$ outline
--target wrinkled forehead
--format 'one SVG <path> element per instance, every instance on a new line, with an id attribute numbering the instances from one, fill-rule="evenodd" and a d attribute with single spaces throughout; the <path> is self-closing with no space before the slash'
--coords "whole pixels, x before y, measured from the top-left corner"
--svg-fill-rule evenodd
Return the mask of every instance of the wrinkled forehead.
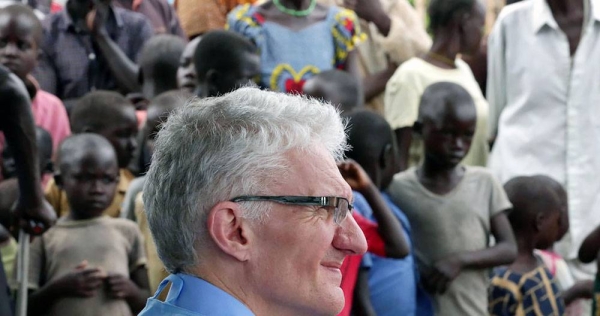
<path id="1" fill-rule="evenodd" d="M 352 200 L 352 192 L 349 186 L 342 177 L 338 169 L 335 161 L 333 157 L 323 146 L 318 145 L 308 149 L 301 150 L 295 149 L 290 151 L 285 155 L 287 159 L 287 167 L 284 173 L 273 189 L 275 194 L 282 195 L 321 196 L 335 196 L 342 197 Z"/>

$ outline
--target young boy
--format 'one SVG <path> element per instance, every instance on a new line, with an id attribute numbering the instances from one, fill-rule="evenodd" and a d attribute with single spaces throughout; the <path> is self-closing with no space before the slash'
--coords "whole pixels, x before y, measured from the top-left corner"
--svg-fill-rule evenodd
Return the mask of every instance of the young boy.
<path id="1" fill-rule="evenodd" d="M 45 129 L 51 134 L 54 145 L 53 152 L 57 149 L 60 142 L 71 133 L 68 116 L 64 106 L 58 98 L 40 89 L 34 78 L 30 75 L 37 63 L 42 35 L 42 25 L 34 13 L 29 7 L 17 3 L 0 9 L 0 42 L 4 44 L 0 46 L 0 63 L 9 69 L 24 82 L 29 94 L 35 124 Z M 4 145 L 4 141 L 0 136 L 0 153 Z"/>
<path id="2" fill-rule="evenodd" d="M 325 100 L 339 108 L 342 113 L 347 114 L 354 110 L 363 107 L 364 98 L 361 84 L 357 78 L 347 72 L 334 69 L 320 73 L 313 77 L 307 80 L 303 87 L 303 94 L 319 99 Z"/>
<path id="3" fill-rule="evenodd" d="M 469 150 L 476 126 L 476 109 L 470 94 L 458 84 L 442 82 L 428 86 L 422 97 L 415 129 L 423 137 L 425 150 L 424 160 L 420 166 L 412 168 L 395 176 L 388 190 L 393 202 L 403 210 L 411 223 L 416 257 L 422 276 L 422 284 L 433 296 L 435 315 L 445 315 L 478 316 L 487 314 L 488 307 L 487 296 L 489 277 L 487 269 L 510 263 L 515 259 L 517 251 L 512 231 L 505 212 L 511 205 L 502 187 L 486 169 L 475 167 L 466 167 L 459 164 Z M 497 243 L 489 248 L 489 241 L 492 234 Z"/>
<path id="4" fill-rule="evenodd" d="M 44 235 L 35 239 L 31 246 L 30 252 L 29 281 L 34 290 L 29 299 L 28 309 L 31 315 L 135 315 L 142 309 L 149 294 L 143 247 L 141 234 L 134 223 L 124 219 L 115 219 L 103 216 L 104 211 L 112 201 L 119 179 L 119 171 L 116 154 L 110 143 L 99 135 L 85 133 L 70 137 L 61 144 L 58 155 L 60 172 L 56 177 L 56 182 L 64 191 L 67 196 L 71 211 Z"/>
<path id="5" fill-rule="evenodd" d="M 504 187 L 513 207 L 509 215 L 509 219 L 518 244 L 518 255 L 515 261 L 509 266 L 495 269 L 489 293 L 489 311 L 491 315 L 503 316 L 514 315 L 563 315 L 565 311 L 565 302 L 554 277 L 544 263 L 542 259 L 534 254 L 534 249 L 546 249 L 552 246 L 558 239 L 561 233 L 561 200 L 556 191 L 552 187 L 554 180 L 545 176 L 516 177 L 506 183 Z"/>
<path id="6" fill-rule="evenodd" d="M 195 51 L 193 61 L 195 67 L 198 84 L 198 88 L 196 92 L 197 96 L 203 98 L 221 95 L 232 91 L 244 86 L 251 85 L 255 85 L 260 75 L 260 59 L 257 48 L 249 41 L 243 37 L 235 33 L 227 31 L 212 31 L 207 33 L 202 38 Z"/>
<path id="7" fill-rule="evenodd" d="M 150 100 L 162 93 L 171 90 L 177 89 L 177 72 L 179 65 L 180 57 L 184 50 L 186 44 L 181 38 L 174 35 L 156 35 L 146 42 L 141 52 L 139 60 L 139 76 L 142 87 L 142 93 L 146 100 Z"/>
<path id="8" fill-rule="evenodd" d="M 134 106 L 119 93 L 99 90 L 89 93 L 79 100 L 71 115 L 71 125 L 74 133 L 95 133 L 104 136 L 113 146 L 117 154 L 120 176 L 117 192 L 111 204 L 105 211 L 105 215 L 115 217 L 119 216 L 123 199 L 130 182 L 134 177 L 132 173 L 126 169 L 130 162 L 137 145 L 136 135 L 138 130 Z M 50 181 L 45 192 L 46 198 L 56 211 L 59 216 L 66 214 L 69 208 L 66 193 L 60 190 L 54 181 Z"/>
<path id="9" fill-rule="evenodd" d="M 348 144 L 352 147 L 345 155 L 360 164 L 381 192 L 389 207 L 402 225 L 404 236 L 407 241 L 412 252 L 411 227 L 407 217 L 391 200 L 386 191 L 398 169 L 398 152 L 395 147 L 396 143 L 391 127 L 383 117 L 372 111 L 364 109 L 354 111 L 347 115 L 350 127 L 348 131 Z M 412 253 L 404 259 L 389 259 L 371 255 L 371 265 L 367 272 L 368 281 L 369 303 L 365 300 L 361 304 L 371 304 L 375 314 L 381 316 L 404 315 L 408 316 L 413 315 L 425 316 L 431 313 L 431 306 L 426 294 L 417 286 L 418 276 L 414 257 Z M 371 214 L 366 214 L 359 204 L 355 204 L 358 211 L 371 220 L 376 220 Z"/>

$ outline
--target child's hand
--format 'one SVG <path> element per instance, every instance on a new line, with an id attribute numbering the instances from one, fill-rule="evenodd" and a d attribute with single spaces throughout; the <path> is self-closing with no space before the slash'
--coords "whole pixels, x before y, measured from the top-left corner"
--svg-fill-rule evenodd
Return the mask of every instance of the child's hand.
<path id="1" fill-rule="evenodd" d="M 342 176 L 352 189 L 356 191 L 363 192 L 372 186 L 373 184 L 369 176 L 359 164 L 352 160 L 348 160 L 343 162 L 338 163 L 338 167 L 340 172 Z"/>
<path id="2" fill-rule="evenodd" d="M 441 294 L 445 293 L 449 285 L 460 273 L 462 269 L 462 261 L 456 256 L 452 256 L 438 261 L 434 264 L 430 273 L 427 279 L 429 288 L 431 292 Z"/>
<path id="3" fill-rule="evenodd" d="M 64 276 L 60 279 L 58 281 L 62 290 L 69 296 L 92 297 L 96 295 L 96 291 L 103 285 L 103 281 L 106 275 L 100 268 L 87 268 L 88 263 L 85 260 L 77 266 L 74 271 Z"/>
<path id="4" fill-rule="evenodd" d="M 110 297 L 117 299 L 126 299 L 133 296 L 137 292 L 138 288 L 136 284 L 127 276 L 119 274 L 109 274 L 106 281 L 108 288 L 108 293 Z"/>

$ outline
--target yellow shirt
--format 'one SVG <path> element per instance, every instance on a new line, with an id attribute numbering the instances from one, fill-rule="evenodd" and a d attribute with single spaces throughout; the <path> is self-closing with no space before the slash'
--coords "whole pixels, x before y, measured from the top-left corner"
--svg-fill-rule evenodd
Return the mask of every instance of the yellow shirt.
<path id="1" fill-rule="evenodd" d="M 487 136 L 489 111 L 489 106 L 469 66 L 463 61 L 459 59 L 456 60 L 457 69 L 444 69 L 431 64 L 419 58 L 413 58 L 400 66 L 387 84 L 385 96 L 385 117 L 393 129 L 412 127 L 418 117 L 419 106 L 422 94 L 429 85 L 440 82 L 450 82 L 460 85 L 468 91 L 475 103 L 477 114 L 477 125 L 470 151 L 463 160 L 463 164 L 473 166 L 486 166 L 489 153 L 489 145 Z M 422 141 L 418 135 L 413 135 L 409 156 L 409 166 L 414 166 L 420 163 L 423 156 L 423 146 Z"/>
<path id="2" fill-rule="evenodd" d="M 125 195 L 131 181 L 135 178 L 129 170 L 125 169 L 120 169 L 120 177 L 115 196 L 111 204 L 104 212 L 105 215 L 115 218 L 120 216 L 121 208 Z M 46 200 L 50 203 L 56 212 L 58 217 L 61 217 L 69 213 L 69 204 L 65 192 L 58 187 L 52 178 L 46 187 L 45 194 Z"/>
<path id="3" fill-rule="evenodd" d="M 166 278 L 169 274 L 166 270 L 158 255 L 155 243 L 152 236 L 145 211 L 142 197 L 144 192 L 140 192 L 135 199 L 135 213 L 139 228 L 144 238 L 144 247 L 147 258 L 148 277 L 150 288 L 150 292 L 154 294 L 162 280 Z M 162 292 L 163 297 L 168 292 L 168 289 Z"/>

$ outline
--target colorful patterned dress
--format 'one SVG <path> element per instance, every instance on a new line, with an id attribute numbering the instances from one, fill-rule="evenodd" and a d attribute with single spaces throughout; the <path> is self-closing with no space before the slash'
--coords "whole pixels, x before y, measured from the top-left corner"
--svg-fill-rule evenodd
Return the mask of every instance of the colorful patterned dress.
<path id="1" fill-rule="evenodd" d="M 356 44 L 365 39 L 366 35 L 361 31 L 357 16 L 353 11 L 333 6 L 328 9 L 327 17 L 323 20 L 299 30 L 292 30 L 277 23 L 267 21 L 258 11 L 258 7 L 250 5 L 244 5 L 238 7 L 229 14 L 227 19 L 228 23 L 227 28 L 244 36 L 256 44 L 260 51 L 261 59 L 261 72 L 260 85 L 264 88 L 275 91 L 293 93 L 301 92 L 304 82 L 320 72 L 335 69 L 345 69 L 348 53 L 355 49 Z"/>
<path id="2" fill-rule="evenodd" d="M 565 309 L 565 305 L 559 294 L 559 290 L 551 273 L 542 263 L 537 269 L 524 274 L 516 273 L 505 267 L 495 269 L 489 292 L 489 311 L 491 316 L 507 316 L 511 315 L 522 316 L 560 316 L 564 315 Z"/>

